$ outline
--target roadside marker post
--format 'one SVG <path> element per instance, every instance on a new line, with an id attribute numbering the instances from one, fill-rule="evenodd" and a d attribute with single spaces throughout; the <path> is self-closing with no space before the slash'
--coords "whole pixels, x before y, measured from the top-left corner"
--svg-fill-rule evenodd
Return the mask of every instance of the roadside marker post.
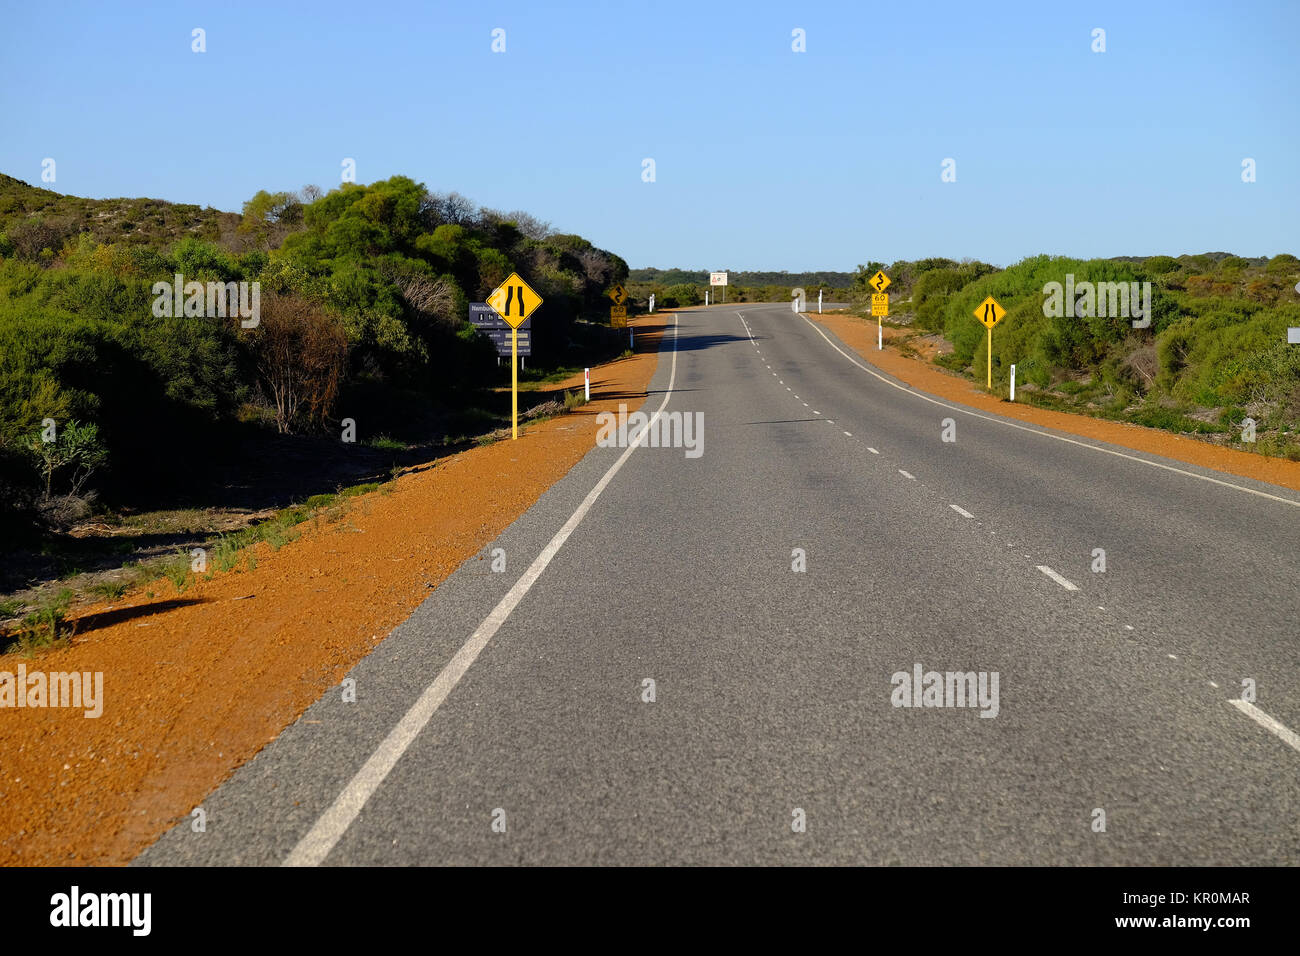
<path id="1" fill-rule="evenodd" d="M 987 328 L 987 387 L 991 392 L 991 369 L 992 335 L 993 327 L 1005 317 L 1007 311 L 989 295 L 972 313 Z"/>
<path id="2" fill-rule="evenodd" d="M 512 363 L 512 440 L 518 440 L 518 370 L 519 366 L 518 343 L 518 328 L 544 301 L 516 273 L 512 273 L 487 299 L 487 304 L 511 327 Z"/>
<path id="3" fill-rule="evenodd" d="M 584 395 L 585 401 L 590 401 L 590 368 L 584 368 Z"/>
<path id="4" fill-rule="evenodd" d="M 1013 363 L 1010 367 L 1010 401 L 1015 402 L 1016 365 Z"/>
<path id="5" fill-rule="evenodd" d="M 649 297 L 649 308 L 648 310 L 650 314 L 653 314 L 655 305 L 655 294 L 651 293 Z"/>
<path id="6" fill-rule="evenodd" d="M 823 293 L 821 289 L 819 289 L 818 302 L 818 313 L 822 315 L 822 303 Z"/>

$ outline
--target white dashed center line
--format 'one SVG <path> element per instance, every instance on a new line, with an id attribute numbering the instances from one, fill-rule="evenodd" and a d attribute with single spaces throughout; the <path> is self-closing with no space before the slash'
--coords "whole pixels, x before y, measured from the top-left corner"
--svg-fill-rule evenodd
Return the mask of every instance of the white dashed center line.
<path id="1" fill-rule="evenodd" d="M 973 518 L 974 516 L 969 512 L 955 504 L 950 504 L 950 508 L 963 516 L 967 518 Z"/>
<path id="2" fill-rule="evenodd" d="M 1036 566 L 1038 570 L 1053 580 L 1067 590 L 1072 591 L 1077 591 L 1078 587 L 1046 565 L 1041 566 Z"/>
<path id="3" fill-rule="evenodd" d="M 879 454 L 878 450 L 873 447 L 868 446 L 868 450 L 873 454 Z"/>
<path id="4" fill-rule="evenodd" d="M 911 480 L 915 480 L 915 476 L 905 470 L 899 469 L 898 472 L 905 477 Z"/>

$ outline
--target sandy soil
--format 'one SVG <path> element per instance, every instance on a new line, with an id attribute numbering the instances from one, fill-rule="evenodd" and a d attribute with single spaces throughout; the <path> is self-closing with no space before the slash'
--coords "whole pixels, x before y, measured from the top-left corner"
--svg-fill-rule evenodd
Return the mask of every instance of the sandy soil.
<path id="1" fill-rule="evenodd" d="M 593 446 L 598 412 L 641 405 L 655 368 L 663 314 L 635 320 L 637 355 L 592 369 L 592 402 L 570 414 L 522 428 L 520 437 L 469 450 L 403 476 L 389 489 L 354 499 L 351 509 L 336 522 L 306 523 L 301 537 L 275 551 L 266 543 L 253 548 L 257 567 L 217 575 L 178 593 L 169 581 L 150 585 L 154 598 L 138 593 L 78 612 L 72 645 L 25 660 L 17 654 L 0 656 L 0 671 L 103 672 L 103 716 L 87 719 L 79 709 L 0 708 L 0 865 L 124 864 L 195 806 L 237 767 L 246 762 L 352 668 L 461 563 L 486 547 Z M 582 388 L 581 375 L 555 388 Z"/>
<path id="2" fill-rule="evenodd" d="M 972 383 L 917 358 L 908 358 L 890 349 L 890 338 L 899 338 L 908 333 L 885 327 L 885 350 L 876 350 L 876 322 L 849 315 L 813 314 L 808 317 L 825 325 L 846 344 L 883 371 L 916 388 L 940 398 L 1029 423 L 1096 440 L 1290 488 L 1300 491 L 1300 463 L 1217 446 L 1194 438 L 1184 438 L 1165 431 L 1045 409 L 994 397 Z"/>

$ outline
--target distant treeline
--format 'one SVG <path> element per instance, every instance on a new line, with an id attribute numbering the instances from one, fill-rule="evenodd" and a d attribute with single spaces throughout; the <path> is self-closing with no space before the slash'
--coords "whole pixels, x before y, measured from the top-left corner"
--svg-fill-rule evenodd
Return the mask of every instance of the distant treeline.
<path id="1" fill-rule="evenodd" d="M 845 301 L 849 296 L 853 277 L 851 273 L 827 272 L 798 273 L 782 272 L 738 272 L 730 271 L 724 299 L 729 302 L 789 302 L 794 289 L 802 288 L 809 301 L 815 303 L 820 288 L 826 301 Z M 656 304 L 669 308 L 703 304 L 706 291 L 710 291 L 712 299 L 720 301 L 724 297 L 721 288 L 710 288 L 708 271 L 666 270 L 647 268 L 630 270 L 628 280 L 629 291 L 639 305 L 645 304 L 652 292 L 656 297 Z"/>
<path id="2" fill-rule="evenodd" d="M 728 284 L 750 287 L 772 286 L 814 288 L 849 288 L 855 274 L 847 272 L 815 272 L 793 273 L 784 271 L 776 272 L 733 272 L 728 273 Z M 674 269 L 641 268 L 629 270 L 629 281 L 639 283 L 652 283 L 666 286 L 688 284 L 708 286 L 711 272 Z"/>

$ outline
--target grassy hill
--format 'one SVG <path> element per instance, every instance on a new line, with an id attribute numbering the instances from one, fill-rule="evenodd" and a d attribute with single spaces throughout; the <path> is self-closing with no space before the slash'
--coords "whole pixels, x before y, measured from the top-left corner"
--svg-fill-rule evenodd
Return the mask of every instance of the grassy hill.
<path id="1" fill-rule="evenodd" d="M 162 246 L 190 236 L 213 241 L 231 241 L 241 220 L 240 215 L 197 206 L 142 198 L 97 200 L 65 195 L 31 185 L 0 173 L 0 235 L 6 236 L 7 248 L 0 248 L 0 253 L 36 260 L 44 249 L 50 250 L 48 258 L 53 259 L 67 240 L 83 233 L 90 235 L 97 243 Z"/>

